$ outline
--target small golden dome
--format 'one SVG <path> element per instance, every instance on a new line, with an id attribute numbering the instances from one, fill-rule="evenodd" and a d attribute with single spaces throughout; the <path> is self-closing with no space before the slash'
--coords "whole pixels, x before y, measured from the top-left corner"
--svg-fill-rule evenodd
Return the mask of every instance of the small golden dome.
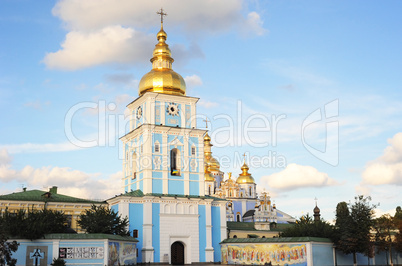
<path id="1" fill-rule="evenodd" d="M 248 173 L 249 168 L 245 162 L 241 168 L 242 172 L 239 176 L 236 181 L 239 184 L 254 184 L 255 182 L 254 178 L 252 177 L 250 173 Z"/>
<path id="2" fill-rule="evenodd" d="M 207 134 L 209 133 L 205 133 L 204 138 L 204 142 L 210 142 L 211 140 L 210 136 Z"/>
<path id="3" fill-rule="evenodd" d="M 208 182 L 214 182 L 215 180 L 211 173 L 205 173 L 204 176 L 205 181 Z"/>
<path id="4" fill-rule="evenodd" d="M 204 176 L 204 180 L 207 182 L 214 182 L 215 180 L 215 179 L 211 173 L 210 170 L 211 169 L 207 166 L 205 166 L 205 168 L 204 172 L 205 172 Z"/>
<path id="5" fill-rule="evenodd" d="M 156 44 L 153 52 L 153 56 L 150 61 L 152 62 L 152 70 L 146 74 L 142 77 L 139 83 L 139 94 L 140 96 L 147 92 L 154 92 L 167 94 L 180 95 L 186 95 L 186 85 L 184 80 L 181 75 L 172 70 L 172 64 L 174 60 L 171 56 L 171 52 L 168 45 L 165 42 L 167 38 L 167 33 L 163 30 L 163 26 L 161 24 L 161 30 L 157 33 L 157 38 L 159 42 Z"/>

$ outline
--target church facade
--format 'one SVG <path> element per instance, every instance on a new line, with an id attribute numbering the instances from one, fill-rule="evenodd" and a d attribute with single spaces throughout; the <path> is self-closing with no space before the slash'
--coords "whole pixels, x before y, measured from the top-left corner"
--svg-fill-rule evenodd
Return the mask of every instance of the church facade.
<path id="1" fill-rule="evenodd" d="M 155 46 L 151 60 L 152 70 L 143 76 L 139 84 L 139 97 L 127 105 L 131 117 L 128 133 L 121 138 L 124 147 L 123 178 L 124 193 L 108 200 L 108 204 L 123 217 L 129 217 L 129 229 L 138 240 L 138 262 L 146 263 L 150 262 L 159 263 L 186 264 L 196 262 L 221 262 L 220 243 L 227 238 L 227 221 L 264 223 L 269 227 L 270 223 L 294 221 L 292 217 L 277 210 L 267 192 L 258 198 L 254 179 L 249 172 L 249 168 L 245 162 L 238 177 L 234 180 L 229 172 L 229 178 L 225 180 L 218 161 L 212 155 L 212 142 L 206 130 L 198 129 L 196 123 L 198 98 L 186 96 L 186 87 L 184 79 L 172 69 L 173 60 L 169 47 L 166 43 L 167 35 L 163 28 L 163 13 L 161 9 L 161 29 L 157 35 L 158 42 Z"/>
<path id="2" fill-rule="evenodd" d="M 162 24 L 157 36 L 158 41 L 153 52 L 151 71 L 143 76 L 139 84 L 139 97 L 127 106 L 132 116 L 129 132 L 121 138 L 124 145 L 123 180 L 125 193 L 108 200 L 109 205 L 123 216 L 129 217 L 129 229 L 139 241 L 138 246 L 138 262 L 165 262 L 175 264 L 221 261 L 220 242 L 226 238 L 226 200 L 205 195 L 204 140 L 205 130 L 197 129 L 195 117 L 198 98 L 186 96 L 186 86 L 183 78 L 172 70 L 173 59 L 169 48 L 165 41 L 167 37 Z"/>

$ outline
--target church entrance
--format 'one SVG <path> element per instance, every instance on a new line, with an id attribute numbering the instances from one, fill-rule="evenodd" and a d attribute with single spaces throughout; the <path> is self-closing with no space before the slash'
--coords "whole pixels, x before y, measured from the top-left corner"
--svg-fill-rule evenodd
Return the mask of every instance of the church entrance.
<path id="1" fill-rule="evenodd" d="M 171 264 L 176 265 L 183 265 L 184 263 L 184 246 L 182 242 L 177 241 L 173 243 L 171 247 Z"/>

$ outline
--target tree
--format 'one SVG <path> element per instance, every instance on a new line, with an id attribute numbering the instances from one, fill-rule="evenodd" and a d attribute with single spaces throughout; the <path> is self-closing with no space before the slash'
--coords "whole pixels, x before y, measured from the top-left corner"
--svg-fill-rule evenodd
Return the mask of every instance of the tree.
<path id="1" fill-rule="evenodd" d="M 395 225 L 393 217 L 388 214 L 385 214 L 375 220 L 374 224 L 374 228 L 376 232 L 375 237 L 376 243 L 377 249 L 378 247 L 378 252 L 383 251 L 389 252 L 389 256 L 391 261 L 391 265 L 393 264 L 392 257 L 392 253 L 393 241 L 391 233 L 395 228 Z"/>
<path id="2" fill-rule="evenodd" d="M 394 216 L 394 225 L 397 230 L 397 232 L 395 236 L 395 245 L 396 251 L 397 251 L 402 253 L 402 211 L 400 206 L 399 206 L 396 208 L 396 212 Z"/>
<path id="3" fill-rule="evenodd" d="M 15 241 L 10 242 L 6 241 L 8 240 L 4 231 L 4 222 L 1 218 L 0 223 L 0 264 L 1 266 L 5 265 L 9 265 L 12 266 L 16 265 L 17 259 L 12 258 L 12 252 L 16 252 L 18 248 L 19 244 Z"/>
<path id="4" fill-rule="evenodd" d="M 87 210 L 79 216 L 78 223 L 82 229 L 89 233 L 97 233 L 114 234 L 124 236 L 130 236 L 130 232 L 131 231 L 127 230 L 128 226 L 128 219 L 126 216 L 123 220 L 115 211 L 103 206 L 92 205 L 91 209 Z"/>
<path id="5" fill-rule="evenodd" d="M 373 215 L 376 205 L 370 205 L 371 198 L 360 195 L 356 197 L 354 204 L 343 202 L 338 203 L 336 210 L 336 216 L 335 233 L 333 240 L 337 248 L 346 254 L 353 254 L 354 264 L 356 266 L 356 253 L 362 253 L 370 257 L 373 257 L 373 245 L 371 238 L 370 230 L 373 225 Z"/>
<path id="6" fill-rule="evenodd" d="M 20 237 L 33 240 L 43 238 L 45 234 L 56 233 L 63 233 L 65 229 L 65 225 L 67 221 L 67 219 L 63 212 L 52 210 L 38 210 L 32 209 L 27 212 L 21 209 L 15 213 L 10 213 L 7 208 L 1 219 L 4 225 L 4 232 L 8 235 L 14 237 Z"/>
<path id="7" fill-rule="evenodd" d="M 291 227 L 287 228 L 281 233 L 280 232 L 280 237 L 317 237 L 332 238 L 333 232 L 333 226 L 326 222 L 322 220 L 318 221 L 314 221 L 312 217 L 308 214 L 300 217 L 301 218 L 297 220 L 295 225 Z"/>

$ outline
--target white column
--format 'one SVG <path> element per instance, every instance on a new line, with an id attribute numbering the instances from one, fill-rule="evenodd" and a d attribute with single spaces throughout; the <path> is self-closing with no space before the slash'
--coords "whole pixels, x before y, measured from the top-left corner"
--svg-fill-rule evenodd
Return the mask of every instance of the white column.
<path id="1" fill-rule="evenodd" d="M 226 203 L 224 203 L 220 205 L 220 221 L 221 241 L 222 241 L 227 238 L 227 229 L 226 212 Z"/>
<path id="2" fill-rule="evenodd" d="M 122 218 L 127 217 L 129 217 L 129 205 L 128 201 L 124 200 L 123 200 L 118 204 L 118 208 L 119 216 L 120 214 Z"/>
<path id="3" fill-rule="evenodd" d="M 168 155 L 169 151 L 168 142 L 168 138 L 167 133 L 163 133 L 162 138 L 162 163 L 162 168 L 163 190 L 163 194 L 168 194 L 168 180 L 169 164 L 168 159 L 169 159 Z M 162 110 L 161 111 L 163 114 L 163 118 L 164 116 L 164 111 Z"/>
<path id="4" fill-rule="evenodd" d="M 59 256 L 59 250 L 60 240 L 55 240 L 51 241 L 53 242 L 52 246 L 53 247 L 52 249 L 53 253 L 53 257 L 52 262 L 53 260 L 53 259 L 57 259 Z"/>
<path id="5" fill-rule="evenodd" d="M 143 205 L 143 237 L 142 258 L 142 262 L 153 262 L 153 257 L 154 249 L 152 243 L 152 225 L 153 227 L 152 220 L 152 201 L 149 199 L 145 199 L 145 203 Z"/>
<path id="6" fill-rule="evenodd" d="M 184 146 L 183 149 L 184 149 L 183 154 L 183 160 L 182 166 L 184 166 L 183 170 L 184 184 L 184 195 L 188 195 L 190 194 L 189 176 L 189 163 L 190 155 L 188 151 L 189 151 L 189 134 L 185 134 L 183 137 Z M 184 119 L 184 114 L 182 114 L 182 123 Z"/>
<path id="7" fill-rule="evenodd" d="M 204 169 L 204 150 L 203 137 L 202 135 L 198 137 L 199 144 L 198 149 L 199 147 L 198 160 L 198 164 L 199 184 L 200 196 L 204 196 L 205 194 L 205 188 Z"/>
<path id="8" fill-rule="evenodd" d="M 206 262 L 213 262 L 214 258 L 213 259 L 214 254 L 214 250 L 212 246 L 212 225 L 211 206 L 211 202 L 205 202 L 206 218 L 206 243 L 205 256 Z"/>
<path id="9" fill-rule="evenodd" d="M 246 207 L 247 200 L 242 200 L 241 202 L 242 204 L 241 214 L 242 218 L 243 216 L 247 210 L 247 205 Z"/>

